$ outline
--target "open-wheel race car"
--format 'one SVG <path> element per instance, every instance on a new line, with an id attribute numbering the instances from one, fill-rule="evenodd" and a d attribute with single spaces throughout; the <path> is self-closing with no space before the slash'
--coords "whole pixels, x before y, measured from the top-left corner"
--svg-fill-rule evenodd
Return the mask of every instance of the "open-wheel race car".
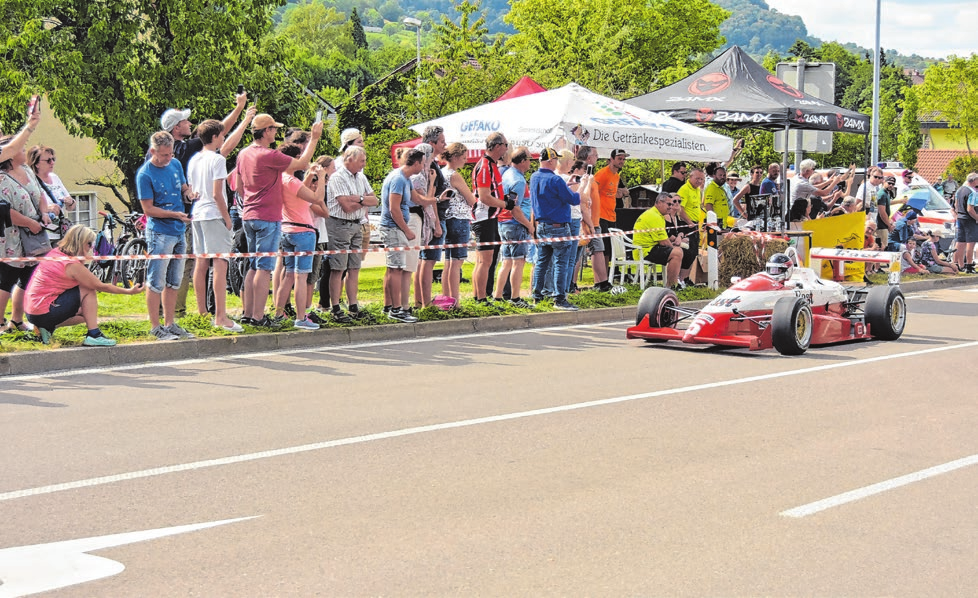
<path id="1" fill-rule="evenodd" d="M 821 345 L 861 339 L 897 340 L 904 331 L 907 314 L 905 299 L 899 287 L 899 270 L 891 274 L 890 284 L 883 286 L 849 287 L 833 281 L 821 279 L 812 268 L 797 266 L 798 256 L 792 247 L 787 252 L 771 256 L 764 271 L 744 279 L 733 279 L 735 283 L 701 310 L 681 307 L 674 290 L 658 287 L 648 288 L 639 301 L 635 326 L 627 329 L 627 338 L 658 342 L 674 340 L 695 344 L 710 344 L 759 350 L 773 347 L 785 355 L 801 355 L 812 345 Z M 823 258 L 892 264 L 897 254 L 856 250 L 821 250 Z M 684 329 L 679 326 L 688 321 Z"/>

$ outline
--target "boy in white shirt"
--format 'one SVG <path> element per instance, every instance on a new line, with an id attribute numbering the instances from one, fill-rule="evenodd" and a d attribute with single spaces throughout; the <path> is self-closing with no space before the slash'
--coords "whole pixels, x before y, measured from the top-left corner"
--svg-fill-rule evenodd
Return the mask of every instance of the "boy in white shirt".
<path id="1" fill-rule="evenodd" d="M 193 156 L 188 165 L 187 179 L 189 184 L 199 197 L 192 207 L 192 223 L 193 247 L 198 254 L 231 253 L 233 240 L 232 227 L 225 191 L 225 184 L 228 174 L 225 157 L 219 150 L 225 142 L 222 123 L 215 120 L 206 120 L 197 127 L 197 134 L 204 144 L 203 150 Z M 242 332 L 243 328 L 228 317 L 226 311 L 226 287 L 228 264 L 227 258 L 213 259 L 213 283 L 215 311 L 213 325 L 230 332 Z M 206 313 L 207 272 L 210 259 L 198 257 L 195 264 L 193 283 L 199 314 Z"/>

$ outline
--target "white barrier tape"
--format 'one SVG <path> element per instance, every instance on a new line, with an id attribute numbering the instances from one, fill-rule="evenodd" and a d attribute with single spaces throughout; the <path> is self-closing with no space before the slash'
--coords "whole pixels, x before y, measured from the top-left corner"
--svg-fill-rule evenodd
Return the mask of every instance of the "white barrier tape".
<path id="1" fill-rule="evenodd" d="M 560 241 L 566 242 L 625 235 L 633 235 L 639 232 L 651 232 L 664 231 L 668 229 L 640 229 L 618 233 L 605 233 L 564 237 L 544 237 L 513 241 L 502 241 L 478 243 L 473 241 L 465 244 L 451 244 L 397 247 L 370 247 L 362 249 L 328 250 L 321 250 L 302 252 L 259 252 L 188 254 L 166 254 L 152 255 L 146 254 L 94 256 L 89 257 L 71 256 L 53 256 L 0 258 L 0 263 L 30 263 L 44 261 L 134 261 L 180 259 L 224 259 L 241 258 L 322 256 L 348 254 L 379 253 L 433 249 L 471 248 L 521 244 L 539 244 Z M 745 231 L 741 233 L 771 239 L 785 239 L 783 235 Z"/>

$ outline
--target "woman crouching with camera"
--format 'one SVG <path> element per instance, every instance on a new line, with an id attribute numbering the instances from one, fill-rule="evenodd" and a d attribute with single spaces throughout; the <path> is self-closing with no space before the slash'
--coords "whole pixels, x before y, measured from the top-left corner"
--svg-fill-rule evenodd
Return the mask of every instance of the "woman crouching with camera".
<path id="1" fill-rule="evenodd" d="M 86 268 L 85 261 L 91 259 L 96 233 L 84 225 L 75 225 L 69 229 L 57 246 L 45 257 L 61 259 L 44 259 L 38 264 L 27 288 L 24 302 L 28 320 L 36 327 L 44 344 L 48 344 L 55 328 L 85 323 L 88 329 L 83 346 L 114 346 L 116 341 L 105 336 L 99 329 L 97 315 L 98 309 L 97 292 L 132 295 L 143 292 L 143 284 L 127 289 L 103 282 Z"/>

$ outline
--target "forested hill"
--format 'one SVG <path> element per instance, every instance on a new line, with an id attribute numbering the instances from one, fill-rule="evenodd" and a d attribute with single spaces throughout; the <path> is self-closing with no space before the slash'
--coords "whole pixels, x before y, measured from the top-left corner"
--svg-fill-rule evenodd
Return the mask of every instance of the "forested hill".
<path id="1" fill-rule="evenodd" d="M 809 35 L 805 24 L 800 16 L 783 14 L 773 9 L 763 0 L 711 0 L 716 4 L 732 12 L 731 16 L 720 28 L 727 41 L 727 47 L 737 44 L 753 56 L 759 58 L 771 51 L 785 56 L 794 42 L 800 39 L 815 47 L 821 45 L 822 41 Z M 353 7 L 357 8 L 364 26 L 373 27 L 383 27 L 386 23 L 397 22 L 404 16 L 411 15 L 428 22 L 439 22 L 442 14 L 452 18 L 456 15 L 449 0 L 324 0 L 326 4 L 334 6 L 338 12 L 348 15 Z M 486 14 L 486 25 L 490 34 L 502 33 L 510 34 L 515 32 L 503 19 L 510 9 L 510 0 L 482 0 L 482 7 Z M 905 56 L 891 50 L 886 52 L 888 61 L 904 66 L 924 70 L 931 61 L 918 56 Z M 847 49 L 858 54 L 865 54 L 867 49 L 839 40 Z M 291 5 L 296 0 L 288 0 Z"/>

